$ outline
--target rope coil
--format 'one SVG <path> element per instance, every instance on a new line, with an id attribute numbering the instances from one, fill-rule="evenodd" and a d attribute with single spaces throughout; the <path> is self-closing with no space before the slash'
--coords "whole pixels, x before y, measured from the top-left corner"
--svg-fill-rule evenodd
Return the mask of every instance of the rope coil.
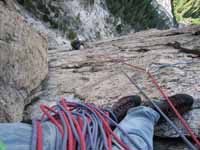
<path id="1" fill-rule="evenodd" d="M 58 101 L 57 105 L 53 107 L 49 107 L 42 104 L 40 107 L 43 113 L 41 120 L 37 120 L 33 121 L 33 130 L 32 143 L 31 150 L 43 150 L 42 135 L 42 123 L 49 121 L 56 126 L 62 139 L 60 143 L 56 138 L 56 149 L 63 150 L 72 150 L 76 149 L 81 150 L 87 150 L 91 149 L 94 150 L 99 149 L 112 150 L 112 140 L 114 139 L 123 149 L 127 150 L 131 150 L 127 145 L 123 143 L 115 133 L 111 130 L 110 124 L 114 125 L 137 147 L 139 147 L 128 135 L 125 131 L 119 127 L 117 121 L 113 118 L 117 118 L 108 110 L 98 108 L 92 104 L 85 104 L 74 102 L 69 102 L 64 99 L 60 100 L 62 101 Z"/>

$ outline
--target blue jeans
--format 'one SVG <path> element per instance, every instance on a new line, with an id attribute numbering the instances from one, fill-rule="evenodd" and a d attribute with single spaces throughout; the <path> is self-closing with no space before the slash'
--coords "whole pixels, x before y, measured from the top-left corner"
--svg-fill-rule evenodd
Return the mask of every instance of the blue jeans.
<path id="1" fill-rule="evenodd" d="M 130 150 L 153 150 L 153 141 L 154 127 L 160 117 L 159 113 L 152 109 L 147 107 L 139 106 L 140 107 L 130 108 L 125 118 L 121 121 L 119 125 L 129 136 L 133 140 L 135 144 L 131 143 L 117 128 L 115 131 L 115 132 L 122 141 L 132 149 Z M 113 149 L 114 150 L 122 149 L 121 147 L 114 142 Z"/>
<path id="2" fill-rule="evenodd" d="M 115 132 L 122 141 L 132 149 L 135 150 L 153 150 L 153 138 L 154 126 L 158 120 L 160 116 L 157 112 L 150 108 L 149 108 L 141 106 L 139 107 L 131 108 L 128 112 L 126 116 L 119 124 L 121 128 L 125 130 L 132 139 L 133 140 L 135 144 L 132 143 L 125 137 L 123 135 L 117 128 Z M 28 150 L 32 147 L 31 146 L 32 126 L 27 124 L 21 123 L 14 123 L 10 124 L 4 123 L 6 124 L 0 124 L 0 139 L 5 145 L 7 149 L 5 150 Z M 57 129 L 53 124 L 49 122 L 46 122 L 42 124 L 43 130 L 43 150 L 55 150 L 56 140 L 56 136 L 59 131 Z M 120 145 L 115 144 L 115 141 L 113 141 L 113 150 L 123 149 L 118 146 Z M 137 146 L 138 144 L 139 148 Z"/>

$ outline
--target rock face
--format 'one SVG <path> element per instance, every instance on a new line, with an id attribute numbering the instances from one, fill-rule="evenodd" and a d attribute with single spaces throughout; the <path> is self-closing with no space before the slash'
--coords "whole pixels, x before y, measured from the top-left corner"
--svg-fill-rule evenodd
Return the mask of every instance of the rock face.
<path id="1" fill-rule="evenodd" d="M 47 53 L 47 42 L 45 36 L 38 33 L 25 23 L 22 16 L 21 16 L 8 5 L 6 5 L 0 1 L 0 122 L 7 122 L 18 121 L 22 120 L 24 108 L 26 104 L 30 103 L 28 97 L 33 90 L 40 85 L 41 81 L 45 78 L 48 72 Z"/>
<path id="2" fill-rule="evenodd" d="M 54 29 L 58 29 L 57 31 L 62 33 L 63 37 L 70 39 L 77 33 L 80 38 L 88 40 L 101 39 L 115 36 L 116 35 L 126 33 L 137 30 L 137 31 L 152 28 L 166 29 L 175 25 L 172 13 L 171 12 L 171 2 L 168 0 L 164 0 L 164 2 L 160 0 L 146 0 L 141 2 L 140 0 L 129 1 L 103 0 L 75 0 L 71 1 L 67 0 L 30 0 L 26 1 L 22 0 L 16 0 L 20 3 L 35 16 L 47 24 L 50 28 Z"/>
<path id="3" fill-rule="evenodd" d="M 165 29 L 176 25 L 171 10 L 172 12 L 171 2 L 168 0 L 146 0 L 142 2 L 139 0 L 129 1 L 101 0 L 89 0 L 85 1 L 81 0 L 75 0 L 71 1 L 65 0 L 26 0 L 28 1 L 20 0 L 16 0 L 23 5 L 18 9 L 25 18 L 28 23 L 37 30 L 45 33 L 48 37 L 48 49 L 60 49 L 64 47 L 64 49 L 72 49 L 71 47 L 70 40 L 77 36 L 83 40 L 87 40 L 94 41 L 97 39 L 103 39 L 112 37 L 118 35 L 126 34 L 132 32 L 146 29 L 153 28 Z M 118 9 L 120 5 L 121 10 Z"/>
<path id="4" fill-rule="evenodd" d="M 113 22 L 112 18 L 107 9 L 105 5 L 105 1 L 103 0 L 97 0 L 93 1 L 91 0 L 87 1 L 77 0 L 70 1 L 66 0 L 58 0 L 54 1 L 50 0 L 37 0 L 35 1 L 31 0 L 28 2 L 18 0 L 19 3 L 23 4 L 24 7 L 31 12 L 38 18 L 49 24 L 49 27 L 53 29 L 57 29 L 62 32 L 63 36 L 67 38 L 72 38 L 75 33 L 76 32 L 80 36 L 85 39 L 89 39 L 91 40 L 95 38 L 100 38 L 111 37 L 113 34 L 114 27 L 112 23 L 110 22 Z"/>
<path id="5" fill-rule="evenodd" d="M 70 95 L 74 95 L 88 102 L 92 102 L 99 105 L 110 105 L 115 101 L 121 97 L 132 94 L 140 94 L 137 90 L 122 73 L 121 68 L 136 80 L 138 84 L 147 94 L 151 98 L 160 98 L 161 96 L 149 78 L 143 73 L 109 59 L 108 56 L 114 58 L 120 58 L 126 62 L 145 68 L 148 68 L 153 73 L 163 89 L 170 95 L 177 93 L 186 93 L 191 95 L 196 99 L 192 110 L 184 115 L 184 117 L 197 135 L 199 136 L 200 126 L 199 114 L 200 114 L 199 104 L 200 90 L 200 69 L 199 51 L 200 37 L 200 26 L 195 27 L 191 27 L 175 30 L 165 30 L 167 31 L 151 30 L 145 31 L 120 37 L 88 44 L 90 46 L 86 49 L 78 51 L 69 51 L 56 49 L 49 51 L 49 69 L 48 80 L 44 83 L 39 91 L 40 94 L 38 98 L 40 101 L 34 105 L 28 108 L 28 112 L 31 112 L 31 117 L 37 116 L 39 112 L 37 107 L 41 103 L 52 103 L 60 97 L 65 97 Z M 173 130 L 167 125 L 164 123 L 156 128 L 155 135 L 160 137 L 177 137 Z M 159 140 L 156 140 L 157 149 L 160 149 Z M 177 143 L 177 145 L 181 145 L 180 149 L 182 149 L 183 145 Z M 162 141 L 163 142 L 170 141 L 170 139 Z M 180 123 L 177 125 L 182 129 Z M 175 122 L 179 121 L 175 118 L 174 118 Z"/>

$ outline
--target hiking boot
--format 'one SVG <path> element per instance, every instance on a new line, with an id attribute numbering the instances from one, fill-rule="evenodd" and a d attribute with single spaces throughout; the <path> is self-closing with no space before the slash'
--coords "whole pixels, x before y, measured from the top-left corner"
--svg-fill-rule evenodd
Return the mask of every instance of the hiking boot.
<path id="1" fill-rule="evenodd" d="M 132 96 L 128 96 L 120 98 L 118 101 L 113 104 L 112 109 L 112 110 L 116 116 L 119 122 L 120 121 L 121 121 L 125 116 L 128 110 L 133 107 L 139 106 L 141 104 L 141 100 L 140 96 L 136 95 L 130 95 Z"/>
<path id="2" fill-rule="evenodd" d="M 174 95 L 168 98 L 171 100 L 175 107 L 178 111 L 181 114 L 188 111 L 189 110 L 190 110 L 193 104 L 193 97 L 189 95 L 185 94 L 178 94 Z M 162 100 L 160 101 L 154 100 L 154 101 L 164 113 L 168 116 L 175 116 L 175 114 L 169 105 L 166 100 Z M 150 107 L 156 110 L 157 111 L 151 103 L 150 106 Z"/>

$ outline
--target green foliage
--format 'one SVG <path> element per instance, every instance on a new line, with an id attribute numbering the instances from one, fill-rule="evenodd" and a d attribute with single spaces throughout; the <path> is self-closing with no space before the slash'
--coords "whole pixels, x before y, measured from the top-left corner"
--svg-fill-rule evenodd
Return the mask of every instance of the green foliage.
<path id="1" fill-rule="evenodd" d="M 165 23 L 166 20 L 159 15 L 158 16 L 157 10 L 151 4 L 151 0 L 106 0 L 108 7 L 108 8 L 113 15 L 117 17 L 120 17 L 124 22 L 125 23 L 129 24 L 134 28 L 137 30 L 139 30 L 151 28 L 156 28 L 154 27 L 161 28 L 166 28 Z M 117 31 L 118 30 L 121 28 L 117 27 Z"/>
<path id="2" fill-rule="evenodd" d="M 122 28 L 123 28 L 121 24 L 117 24 L 119 25 L 116 25 L 116 29 L 117 33 L 121 34 L 122 32 Z"/>
<path id="3" fill-rule="evenodd" d="M 71 40 L 71 45 L 73 49 L 79 49 L 77 46 L 77 40 L 75 39 L 73 40 Z"/>
<path id="4" fill-rule="evenodd" d="M 50 20 L 48 16 L 49 15 L 44 14 L 42 18 L 43 21 L 45 22 L 49 22 Z"/>
<path id="5" fill-rule="evenodd" d="M 200 26 L 200 0 L 173 0 L 173 4 L 174 12 L 176 19 L 179 22 L 193 24 L 199 24 Z"/>
<path id="6" fill-rule="evenodd" d="M 33 3 L 32 0 L 24 0 L 24 5 L 27 9 L 31 9 L 33 7 Z"/>
<path id="7" fill-rule="evenodd" d="M 33 0 L 17 0 L 20 4 L 24 5 L 25 8 L 30 11 L 45 22 L 49 24 L 50 28 L 57 29 L 58 29 L 63 32 L 63 35 L 66 35 L 72 40 L 77 38 L 77 34 L 75 31 L 79 30 L 79 29 L 81 22 L 80 18 L 80 14 L 74 17 L 75 16 L 67 16 L 67 13 L 64 17 L 63 15 L 55 5 L 51 5 L 53 1 Z M 83 0 L 81 1 L 88 3 L 86 4 L 90 5 L 94 4 L 94 0 Z M 54 14 L 54 16 L 52 15 L 49 14 Z"/>
<path id="8" fill-rule="evenodd" d="M 50 21 L 50 27 L 54 29 L 58 29 L 59 25 L 59 22 L 52 19 L 52 21 L 50 18 L 49 23 Z"/>
<path id="9" fill-rule="evenodd" d="M 79 26 L 79 21 L 81 20 L 77 21 L 77 18 L 69 18 L 71 17 L 67 18 L 66 20 L 57 19 L 59 20 L 51 19 L 48 20 L 50 24 L 50 27 L 54 29 L 58 29 L 63 32 L 63 33 L 67 35 L 67 37 L 71 40 L 73 40 L 77 38 L 77 33 L 74 31 L 77 30 Z"/>
<path id="10" fill-rule="evenodd" d="M 73 40 L 77 39 L 77 33 L 72 30 L 69 30 L 68 37 L 70 40 Z"/>

